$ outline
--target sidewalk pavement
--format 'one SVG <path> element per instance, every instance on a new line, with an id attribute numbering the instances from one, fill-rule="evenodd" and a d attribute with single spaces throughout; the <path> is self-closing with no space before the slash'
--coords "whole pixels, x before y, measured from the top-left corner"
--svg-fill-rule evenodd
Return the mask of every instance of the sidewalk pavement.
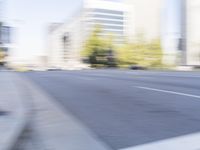
<path id="1" fill-rule="evenodd" d="M 0 104 L 0 108 L 10 112 L 9 115 L 4 116 L 0 116 L 0 150 L 56 150 L 112 150 L 104 143 L 84 125 L 67 111 L 52 98 L 33 83 L 22 74 L 11 73 L 5 72 L 0 72 L 0 97 L 1 101 Z"/>
<path id="2" fill-rule="evenodd" d="M 0 150 L 11 150 L 17 141 L 20 135 L 23 131 L 28 121 L 29 107 L 27 103 L 25 102 L 25 98 L 21 90 L 22 89 L 18 87 L 16 80 L 17 80 L 17 76 L 14 74 L 9 72 L 3 71 L 5 72 L 0 72 L 0 111 L 2 112 L 0 115 Z"/>

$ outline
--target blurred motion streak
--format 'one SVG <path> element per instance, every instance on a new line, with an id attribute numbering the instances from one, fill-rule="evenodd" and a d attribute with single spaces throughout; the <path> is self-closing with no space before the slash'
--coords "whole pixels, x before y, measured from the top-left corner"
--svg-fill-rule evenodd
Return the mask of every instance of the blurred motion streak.
<path id="1" fill-rule="evenodd" d="M 114 149 L 132 150 L 138 148 L 153 149 L 157 146 L 167 148 L 171 146 L 178 150 L 188 150 L 186 146 L 198 149 L 200 136 L 199 102 L 200 76 L 199 72 L 200 66 L 200 0 L 74 0 L 57 0 L 51 1 L 41 0 L 7 0 L 11 9 L 7 19 L 1 9 L 4 0 L 0 0 L 0 106 L 0 117 L 9 121 L 0 120 L 0 130 L 7 134 L 9 130 L 6 124 L 15 125 L 13 119 L 16 114 L 15 120 L 24 119 L 16 115 L 21 115 L 28 118 L 20 136 L 15 136 L 19 141 L 13 142 L 17 150 L 22 150 L 31 143 L 40 149 L 56 149 L 63 150 L 67 149 L 88 150 L 110 150 L 110 146 Z M 19 104 L 19 112 L 22 107 L 31 110 L 30 115 L 28 112 L 18 113 L 17 103 L 23 99 L 30 103 L 31 109 L 26 105 Z M 74 14 L 71 8 L 76 5 L 78 10 Z M 0 141 L 0 150 L 2 141 L 7 140 L 3 135 Z M 25 73 L 13 73 L 16 72 L 27 72 Z"/>

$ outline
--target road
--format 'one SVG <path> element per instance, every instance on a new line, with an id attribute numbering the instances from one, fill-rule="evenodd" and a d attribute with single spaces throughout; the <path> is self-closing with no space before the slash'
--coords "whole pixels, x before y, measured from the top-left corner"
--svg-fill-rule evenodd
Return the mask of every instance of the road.
<path id="1" fill-rule="evenodd" d="M 40 72 L 30 72 L 24 74 L 27 76 L 53 97 L 57 102 L 62 104 L 67 111 L 69 111 L 84 124 L 94 132 L 97 136 L 114 149 L 121 149 L 172 138 L 200 132 L 200 73 L 196 72 L 170 72 L 148 71 L 108 70 L 84 70 L 82 71 L 62 71 Z"/>

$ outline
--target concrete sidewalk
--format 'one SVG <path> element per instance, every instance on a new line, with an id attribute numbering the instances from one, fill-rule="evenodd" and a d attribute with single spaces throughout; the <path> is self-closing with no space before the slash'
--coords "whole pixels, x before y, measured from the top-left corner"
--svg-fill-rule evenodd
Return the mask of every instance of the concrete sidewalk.
<path id="1" fill-rule="evenodd" d="M 21 86 L 19 85 L 18 78 L 15 73 L 5 71 L 4 72 L 0 72 L 0 112 L 1 110 L 0 119 L 0 150 L 10 150 L 14 148 L 17 141 L 20 136 L 23 132 L 28 122 L 30 106 L 26 103 L 26 99 L 24 91 L 23 91 Z"/>
<path id="2" fill-rule="evenodd" d="M 32 150 L 36 149 L 39 150 L 111 150 L 108 146 L 102 142 L 86 127 L 78 120 L 71 115 L 70 113 L 63 109 L 61 105 L 57 104 L 54 99 L 53 99 L 28 79 L 23 78 L 22 81 L 24 85 L 31 93 L 34 107 L 32 116 L 31 125 L 29 128 L 28 132 L 24 137 L 19 145 L 17 150 L 27 150 L 25 149 Z M 27 142 L 27 137 L 29 139 Z M 24 143 L 23 141 L 24 138 Z"/>
<path id="3" fill-rule="evenodd" d="M 70 113 L 63 109 L 61 105 L 57 104 L 54 99 L 53 99 L 33 83 L 27 79 L 23 75 L 12 72 L 0 72 L 0 134 L 0 150 L 67 150 L 111 150 L 108 146 L 102 142 L 86 127 L 78 120 L 71 115 Z"/>

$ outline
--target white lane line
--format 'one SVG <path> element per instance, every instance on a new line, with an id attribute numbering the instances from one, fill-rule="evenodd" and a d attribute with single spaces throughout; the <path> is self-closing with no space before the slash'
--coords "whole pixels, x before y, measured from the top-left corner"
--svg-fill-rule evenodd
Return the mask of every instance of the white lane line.
<path id="1" fill-rule="evenodd" d="M 154 77 L 174 77 L 179 78 L 177 77 L 188 78 L 200 78 L 200 76 L 196 76 L 182 75 L 156 75 L 156 73 Z"/>
<path id="2" fill-rule="evenodd" d="M 166 93 L 178 95 L 183 96 L 191 97 L 200 99 L 200 96 L 199 95 L 195 95 L 184 93 L 172 91 L 166 90 L 158 89 L 147 87 L 137 86 L 133 86 L 140 89 L 143 89 L 153 91 Z"/>
<path id="3" fill-rule="evenodd" d="M 140 72 L 124 72 L 127 74 L 133 75 L 148 76 L 149 75 L 153 77 L 174 77 L 179 78 L 177 77 L 190 78 L 200 78 L 200 76 L 198 75 L 176 75 L 170 74 L 172 75 L 168 74 L 162 74 L 164 73 L 160 74 L 158 73 L 154 73 Z"/>

